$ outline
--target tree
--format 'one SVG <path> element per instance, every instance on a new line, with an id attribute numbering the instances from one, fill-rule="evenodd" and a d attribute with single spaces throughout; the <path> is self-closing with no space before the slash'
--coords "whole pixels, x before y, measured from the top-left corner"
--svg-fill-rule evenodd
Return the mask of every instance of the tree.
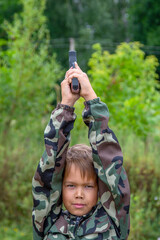
<path id="1" fill-rule="evenodd" d="M 46 28 L 46 19 L 43 14 L 45 6 L 45 0 L 38 1 L 36 0 L 25 0 L 23 3 L 23 11 L 21 15 L 15 16 L 13 24 L 7 22 L 4 24 L 4 28 L 8 35 L 7 50 L 1 52 L 0 75 L 1 75 L 0 80 L 0 110 L 1 114 L 0 119 L 0 124 L 4 126 L 5 132 L 9 130 L 10 124 L 14 122 L 15 126 L 23 126 L 28 119 L 36 118 L 44 113 L 48 104 L 56 98 L 56 95 L 52 90 L 58 78 L 61 76 L 59 67 L 55 60 L 55 56 L 49 56 L 48 49 L 49 34 Z"/>
<path id="2" fill-rule="evenodd" d="M 46 16 L 48 20 L 48 24 L 50 31 L 52 40 L 51 44 L 54 50 L 56 50 L 58 58 L 65 67 L 68 68 L 68 60 L 69 38 L 75 38 L 78 61 L 81 67 L 85 70 L 87 69 L 87 63 L 90 56 L 92 52 L 92 43 L 99 42 L 107 48 L 111 48 L 114 49 L 113 42 L 120 42 L 125 40 L 126 36 L 125 31 L 124 15 L 124 10 L 126 7 L 126 0 L 117 1 L 107 0 L 109 1 L 101 0 L 97 1 L 87 0 L 89 1 L 81 0 L 71 0 L 65 1 L 47 0 Z M 55 40 L 57 37 L 57 41 Z"/>
<path id="3" fill-rule="evenodd" d="M 131 36 L 132 30 L 130 31 L 131 26 L 128 28 L 128 17 L 127 13 L 131 14 L 135 12 L 132 9 L 132 4 L 130 4 L 130 9 L 128 10 L 129 0 L 107 0 L 109 1 L 101 0 L 97 1 L 87 0 L 89 1 L 81 0 L 64 0 L 66 1 L 47 0 L 45 14 L 47 18 L 47 23 L 51 36 L 51 40 L 49 44 L 51 54 L 54 50 L 57 54 L 57 58 L 65 68 L 68 68 L 68 58 L 69 42 L 69 38 L 75 38 L 78 61 L 80 65 L 85 71 L 88 69 L 87 64 L 89 58 L 92 53 L 92 45 L 97 42 L 100 42 L 103 47 L 108 50 L 114 52 L 116 45 L 122 41 L 128 40 Z M 11 2 L 1 0 L 1 17 L 1 23 L 4 18 L 11 20 L 14 12 L 21 11 L 22 7 L 21 8 L 20 0 L 15 0 Z M 153 32 L 150 33 L 150 39 L 153 35 Z M 132 26 L 132 19 L 130 24 Z M 140 23 L 136 23 L 136 25 Z M 133 37 L 134 40 L 134 34 Z"/>
<path id="4" fill-rule="evenodd" d="M 131 40 L 138 41 L 139 41 L 144 44 L 152 46 L 155 45 L 160 46 L 160 5 L 158 1 L 154 0 L 140 0 L 142 1 L 136 0 L 130 0 L 129 9 L 128 8 L 129 18 L 129 24 L 130 34 Z"/>

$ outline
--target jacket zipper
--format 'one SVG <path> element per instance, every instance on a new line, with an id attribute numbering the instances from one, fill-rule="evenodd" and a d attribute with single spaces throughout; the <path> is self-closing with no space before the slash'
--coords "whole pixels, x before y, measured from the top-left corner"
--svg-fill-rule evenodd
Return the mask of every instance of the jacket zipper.
<path id="1" fill-rule="evenodd" d="M 76 220 L 74 231 L 74 235 L 76 238 L 76 233 L 77 229 L 79 226 L 80 220 L 81 222 L 81 217 L 77 217 Z"/>

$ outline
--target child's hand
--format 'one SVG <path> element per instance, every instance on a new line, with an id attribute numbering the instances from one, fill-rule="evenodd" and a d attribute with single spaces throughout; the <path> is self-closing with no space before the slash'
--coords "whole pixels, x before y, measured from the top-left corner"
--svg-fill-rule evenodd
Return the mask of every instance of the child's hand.
<path id="1" fill-rule="evenodd" d="M 79 99 L 80 95 L 79 94 L 75 94 L 74 92 L 74 95 L 71 91 L 70 85 L 71 81 L 72 80 L 67 77 L 67 72 L 65 78 L 61 83 L 61 89 L 62 99 L 61 104 L 64 104 L 70 106 L 74 106 L 75 102 Z"/>
<path id="2" fill-rule="evenodd" d="M 75 64 L 75 68 L 72 68 L 67 71 L 66 76 L 69 81 L 70 84 L 71 82 L 73 77 L 76 77 L 79 81 L 81 89 L 80 90 L 80 96 L 84 98 L 86 101 L 91 100 L 95 98 L 97 98 L 97 96 L 92 87 L 88 78 L 87 74 L 83 72 L 80 68 L 76 62 Z"/>

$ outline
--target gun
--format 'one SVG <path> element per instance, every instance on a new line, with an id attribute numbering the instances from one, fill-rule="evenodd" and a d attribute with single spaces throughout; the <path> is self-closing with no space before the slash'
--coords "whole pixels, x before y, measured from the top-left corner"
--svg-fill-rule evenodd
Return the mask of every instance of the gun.
<path id="1" fill-rule="evenodd" d="M 76 53 L 76 51 L 69 51 L 69 68 L 73 67 L 74 69 L 75 67 L 75 62 L 77 62 Z M 79 93 L 80 89 L 79 83 L 77 78 L 73 78 L 72 81 L 71 85 L 71 89 L 72 93 Z"/>

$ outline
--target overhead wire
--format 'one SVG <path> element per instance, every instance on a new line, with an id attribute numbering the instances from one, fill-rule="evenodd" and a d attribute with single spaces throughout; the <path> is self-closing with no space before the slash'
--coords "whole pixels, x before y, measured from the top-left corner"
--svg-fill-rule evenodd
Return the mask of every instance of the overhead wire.
<path id="1" fill-rule="evenodd" d="M 102 46 L 104 50 L 108 50 L 112 51 L 122 42 L 110 42 L 109 40 L 105 39 L 98 39 L 92 40 L 88 39 L 86 40 L 78 38 L 75 38 L 75 43 L 79 50 L 80 49 L 92 49 L 92 45 L 96 43 L 100 43 Z M 69 48 L 69 38 L 56 38 L 54 39 L 50 39 L 50 42 L 49 40 L 48 45 L 52 46 L 54 48 Z M 150 45 L 141 44 L 143 45 L 141 47 L 145 53 L 149 54 L 160 55 L 160 46 Z"/>

